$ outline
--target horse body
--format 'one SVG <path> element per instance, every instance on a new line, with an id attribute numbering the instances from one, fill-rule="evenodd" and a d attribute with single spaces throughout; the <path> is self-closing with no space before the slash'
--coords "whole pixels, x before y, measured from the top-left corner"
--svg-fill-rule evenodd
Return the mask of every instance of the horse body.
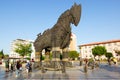
<path id="1" fill-rule="evenodd" d="M 44 35 L 39 36 L 36 40 L 34 44 L 37 48 L 36 49 L 37 52 L 41 52 L 42 50 L 46 48 L 59 47 L 62 49 L 69 45 L 71 32 L 70 33 L 71 29 L 70 27 L 66 28 L 66 30 L 62 27 L 58 28 L 58 27 L 63 25 L 59 24 L 55 24 L 54 26 L 56 27 L 53 28 L 48 30 L 44 33 L 42 34 Z M 67 30 L 69 31 L 66 31 Z"/>

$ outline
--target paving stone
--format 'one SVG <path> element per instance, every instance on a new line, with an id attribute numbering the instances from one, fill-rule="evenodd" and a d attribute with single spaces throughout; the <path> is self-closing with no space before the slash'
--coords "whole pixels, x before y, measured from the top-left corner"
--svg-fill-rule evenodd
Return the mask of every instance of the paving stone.
<path id="1" fill-rule="evenodd" d="M 15 72 L 7 72 L 7 74 L 4 70 L 0 70 L 0 80 L 120 80 L 120 66 L 117 67 L 113 65 L 111 66 L 106 65 L 108 64 L 101 64 L 99 68 L 97 68 L 93 69 L 93 70 L 89 68 L 87 73 L 84 72 L 83 66 L 79 67 L 81 66 L 76 65 L 76 66 L 72 68 L 68 68 L 66 69 L 66 73 L 62 73 L 62 71 L 58 71 L 48 70 L 44 73 L 40 73 L 42 72 L 39 70 L 34 70 L 33 72 L 27 73 L 26 72 L 25 68 L 20 74 L 17 78 L 15 75 Z"/>

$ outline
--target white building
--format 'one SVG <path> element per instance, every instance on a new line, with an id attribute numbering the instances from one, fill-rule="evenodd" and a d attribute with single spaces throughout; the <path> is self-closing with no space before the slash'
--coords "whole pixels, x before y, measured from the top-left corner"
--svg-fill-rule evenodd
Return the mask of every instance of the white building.
<path id="1" fill-rule="evenodd" d="M 31 53 L 31 57 L 34 58 L 35 57 L 34 52 L 35 54 L 35 50 L 33 46 L 33 41 L 20 39 L 18 39 L 14 40 L 11 44 L 11 48 L 9 56 L 11 58 L 20 58 L 21 56 L 19 54 L 15 52 L 15 48 L 17 48 L 16 44 L 32 44 L 32 48 L 33 52 Z"/>
<path id="2" fill-rule="evenodd" d="M 88 58 L 93 57 L 92 52 L 92 48 L 94 48 L 96 46 L 104 46 L 106 48 L 107 52 L 111 52 L 113 55 L 113 56 L 118 58 L 119 57 L 115 52 L 115 50 L 120 49 L 120 40 L 109 40 L 111 41 L 98 42 L 86 44 L 80 45 L 79 47 L 81 55 L 82 58 L 86 58 L 87 57 Z"/>

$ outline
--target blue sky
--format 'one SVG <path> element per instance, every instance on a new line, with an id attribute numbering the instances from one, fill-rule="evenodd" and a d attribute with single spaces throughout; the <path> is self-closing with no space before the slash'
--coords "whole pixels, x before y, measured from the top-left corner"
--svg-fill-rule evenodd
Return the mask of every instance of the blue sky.
<path id="1" fill-rule="evenodd" d="M 60 15 L 66 10 L 70 8 L 74 3 L 75 2 L 82 5 L 82 13 L 80 22 L 78 26 L 76 27 L 75 28 L 72 24 L 72 31 L 77 37 L 77 46 L 88 43 L 102 41 L 118 39 L 120 39 L 120 0 L 0 0 L 0 50 L 2 50 L 3 49 L 5 53 L 9 54 L 10 50 L 10 46 L 12 41 L 19 38 L 22 39 L 34 40 L 36 39 L 36 35 L 41 32 L 41 34 L 45 30 L 52 27 L 56 22 Z"/>

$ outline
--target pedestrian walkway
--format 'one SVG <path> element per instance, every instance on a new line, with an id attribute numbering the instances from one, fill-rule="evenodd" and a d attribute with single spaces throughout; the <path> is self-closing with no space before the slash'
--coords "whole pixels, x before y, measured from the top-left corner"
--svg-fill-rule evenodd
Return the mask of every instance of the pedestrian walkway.
<path id="1" fill-rule="evenodd" d="M 62 73 L 61 71 L 57 71 L 49 70 L 44 73 L 41 73 L 41 70 L 34 70 L 34 71 L 27 74 L 25 70 L 22 71 L 19 77 L 15 77 L 15 73 L 13 72 L 14 73 L 10 73 L 6 74 L 6 77 L 0 76 L 0 79 L 5 80 L 3 79 L 8 80 L 25 80 L 23 79 L 32 80 L 120 80 L 120 67 L 111 66 L 105 65 L 107 64 L 103 64 L 99 67 L 101 68 L 96 68 L 92 70 L 92 69 L 89 68 L 87 73 L 84 72 L 83 67 L 82 65 L 82 67 L 78 66 L 72 68 L 68 68 L 66 69 L 66 73 Z M 1 76 L 1 72 L 0 74 Z"/>

